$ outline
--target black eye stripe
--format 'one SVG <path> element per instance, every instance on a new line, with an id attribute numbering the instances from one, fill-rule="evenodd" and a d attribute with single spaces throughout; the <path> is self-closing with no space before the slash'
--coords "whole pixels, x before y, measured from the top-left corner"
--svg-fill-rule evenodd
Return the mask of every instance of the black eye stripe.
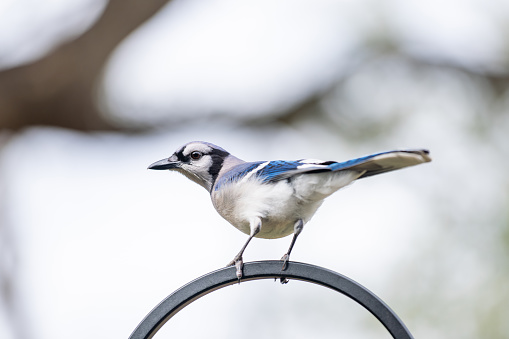
<path id="1" fill-rule="evenodd" d="M 184 148 L 181 149 L 177 152 L 175 154 L 177 158 L 180 162 L 186 162 L 188 160 L 186 156 L 183 154 Z"/>
<path id="2" fill-rule="evenodd" d="M 183 152 L 184 150 L 183 149 L 176 153 L 176 155 L 177 159 L 182 162 L 187 163 L 188 163 L 193 160 L 197 160 L 205 155 L 209 154 L 196 150 L 192 151 L 186 155 L 185 156 Z M 200 156 L 193 158 L 193 154 L 196 153 Z"/>
<path id="3" fill-rule="evenodd" d="M 188 158 L 189 157 L 184 156 L 182 153 L 178 153 L 180 154 L 177 154 L 177 157 L 179 161 L 183 162 L 187 162 Z"/>

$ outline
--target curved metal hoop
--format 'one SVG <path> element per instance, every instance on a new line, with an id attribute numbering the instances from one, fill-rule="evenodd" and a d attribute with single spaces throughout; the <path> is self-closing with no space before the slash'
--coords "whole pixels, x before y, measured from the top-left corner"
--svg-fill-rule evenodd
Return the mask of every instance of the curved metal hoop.
<path id="1" fill-rule="evenodd" d="M 289 262 L 285 271 L 281 271 L 281 261 L 261 261 L 245 263 L 242 281 L 278 278 L 284 277 L 313 283 L 330 288 L 351 298 L 368 310 L 379 320 L 395 339 L 413 339 L 412 335 L 400 319 L 383 301 L 370 291 L 361 285 L 343 275 L 321 267 L 303 263 Z M 189 304 L 203 296 L 218 289 L 234 284 L 238 282 L 235 271 L 235 267 L 226 267 L 200 277 L 185 285 L 167 297 L 146 316 L 128 339 L 151 339 L 161 327 L 173 316 Z"/>

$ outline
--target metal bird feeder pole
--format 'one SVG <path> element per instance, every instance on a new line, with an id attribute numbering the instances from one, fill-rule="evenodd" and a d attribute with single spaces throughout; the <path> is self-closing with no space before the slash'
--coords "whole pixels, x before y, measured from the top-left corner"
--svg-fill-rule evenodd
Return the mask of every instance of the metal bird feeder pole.
<path id="1" fill-rule="evenodd" d="M 413 337 L 402 321 L 383 301 L 370 291 L 361 285 L 345 276 L 330 270 L 317 266 L 304 263 L 288 262 L 286 270 L 281 272 L 282 261 L 260 261 L 244 263 L 242 282 L 263 279 L 294 279 L 321 285 L 348 296 L 373 314 L 383 325 L 395 339 L 409 339 Z M 146 316 L 128 339 L 151 339 L 161 327 L 173 316 L 189 304 L 207 294 L 224 287 L 238 283 L 235 267 L 226 267 L 207 274 L 185 285 L 167 297 Z"/>

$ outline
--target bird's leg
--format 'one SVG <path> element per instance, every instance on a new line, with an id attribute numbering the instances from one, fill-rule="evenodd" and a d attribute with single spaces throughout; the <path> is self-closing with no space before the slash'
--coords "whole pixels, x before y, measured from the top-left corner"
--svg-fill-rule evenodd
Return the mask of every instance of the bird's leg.
<path id="1" fill-rule="evenodd" d="M 258 218 L 253 218 L 250 222 L 250 226 L 251 230 L 249 238 L 247 240 L 239 252 L 227 266 L 236 266 L 236 274 L 239 281 L 242 277 L 243 261 L 242 257 L 245 250 L 248 245 L 254 236 L 260 232 L 261 226 L 261 219 L 257 217 Z"/>
<path id="2" fill-rule="evenodd" d="M 302 231 L 303 229 L 304 224 L 302 219 L 298 219 L 294 226 L 294 234 L 291 243 L 287 252 L 281 259 L 283 262 L 282 271 L 284 271 L 287 267 L 287 263 L 289 259 L 290 255 L 297 238 Z"/>
<path id="3" fill-rule="evenodd" d="M 227 264 L 227 266 L 235 266 L 236 268 L 236 274 L 238 279 L 240 280 L 242 276 L 243 262 L 243 253 L 245 250 L 250 241 L 252 240 L 253 236 L 249 236 L 249 237 L 239 252 L 233 259 L 232 261 Z"/>

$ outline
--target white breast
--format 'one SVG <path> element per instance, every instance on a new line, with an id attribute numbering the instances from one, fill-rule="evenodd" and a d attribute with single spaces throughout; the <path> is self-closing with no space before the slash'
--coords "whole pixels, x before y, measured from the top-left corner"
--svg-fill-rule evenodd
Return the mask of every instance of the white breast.
<path id="1" fill-rule="evenodd" d="M 257 237 L 264 238 L 280 238 L 293 233 L 294 223 L 301 218 L 305 223 L 310 220 L 325 198 L 337 190 L 353 181 L 363 173 L 346 171 L 338 173 L 297 174 L 291 181 L 282 180 L 276 183 L 262 184 L 257 178 L 224 185 L 219 191 L 213 191 L 211 195 L 213 204 L 220 215 L 245 234 L 250 234 L 249 220 L 259 216 L 262 220 L 262 228 Z"/>

